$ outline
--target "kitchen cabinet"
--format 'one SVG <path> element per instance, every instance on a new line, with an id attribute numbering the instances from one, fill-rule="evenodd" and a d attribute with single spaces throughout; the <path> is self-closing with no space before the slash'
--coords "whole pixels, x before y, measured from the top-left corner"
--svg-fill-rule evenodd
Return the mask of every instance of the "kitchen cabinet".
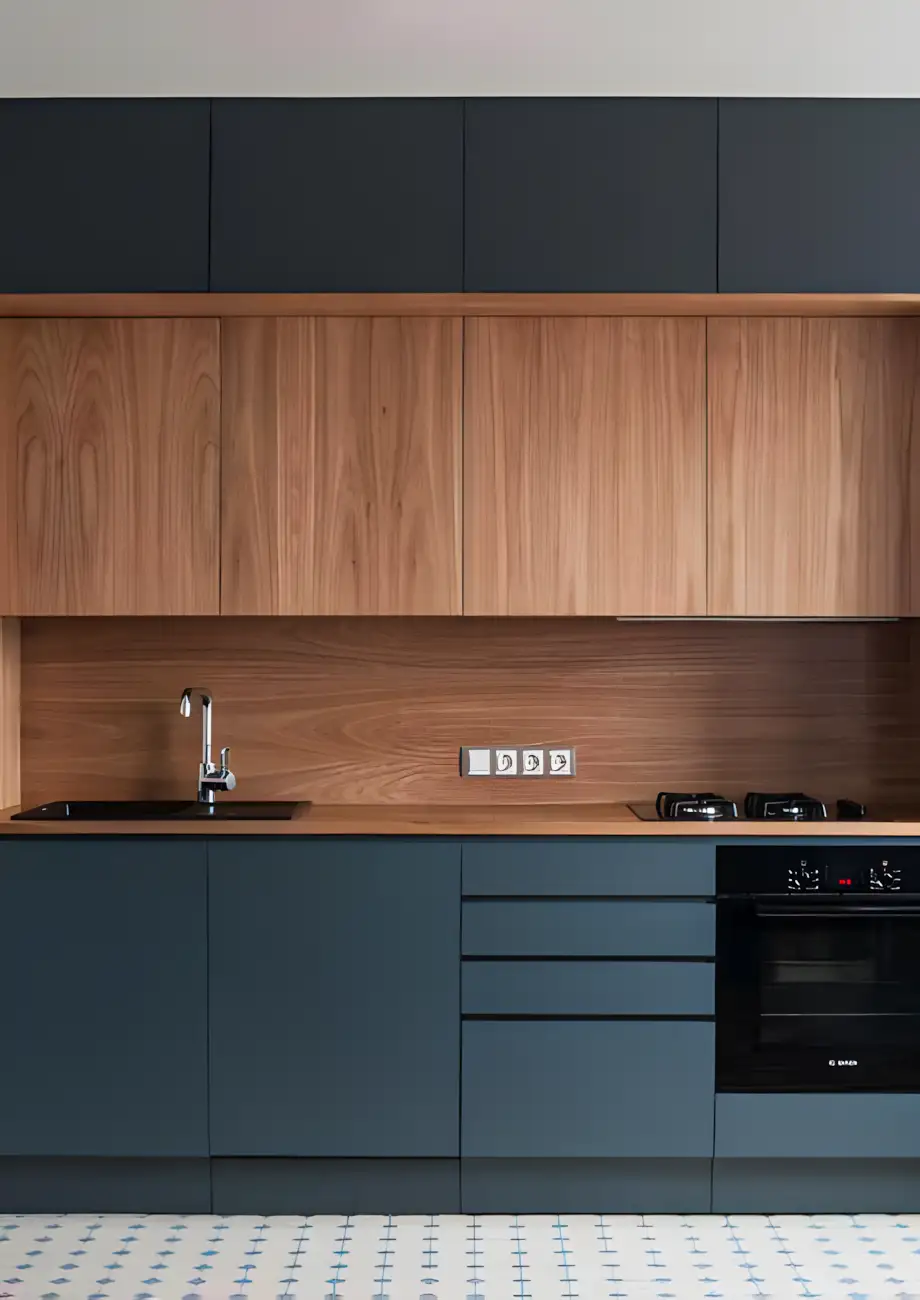
<path id="1" fill-rule="evenodd" d="M 464 897 L 513 896 L 570 896 L 612 897 L 665 895 L 706 897 L 715 894 L 715 846 L 698 840 L 669 842 L 586 837 L 577 838 L 523 839 L 504 837 L 497 840 L 466 842 L 463 847 L 462 880 Z"/>
<path id="2" fill-rule="evenodd" d="M 5 919 L 0 951 L 0 984 L 7 991 L 0 1008 L 0 1039 L 6 1064 L 0 1084 L 0 1156 L 63 1157 L 206 1157 L 208 1153 L 207 1076 L 206 859 L 205 842 L 23 838 L 0 840 L 0 913 Z"/>
<path id="3" fill-rule="evenodd" d="M 464 613 L 476 615 L 702 615 L 706 609 L 706 511 L 705 322 L 697 319 L 621 318 L 476 318 L 466 321 L 464 408 Z"/>
<path id="4" fill-rule="evenodd" d="M 605 1016 L 714 1016 L 714 966 L 713 962 L 669 960 L 581 960 L 465 960 L 462 966 L 462 1012 L 464 1016 L 542 1016 L 546 1017 Z"/>
<path id="5" fill-rule="evenodd" d="M 211 290 L 248 292 L 442 292 L 462 289 L 463 153 L 463 103 L 452 99 L 216 99 L 212 111 L 211 235 Z"/>
<path id="6" fill-rule="evenodd" d="M 6 200 L 0 205 L 0 293 L 89 293 L 199 291 L 208 289 L 210 103 L 205 99 L 50 99 L 0 101 L 0 168 Z"/>
<path id="7" fill-rule="evenodd" d="M 686 1021 L 540 1020 L 466 1021 L 463 1027 L 462 1148 L 463 1157 L 515 1158 L 692 1157 L 711 1159 L 713 1147 L 714 1024 Z"/>
<path id="8" fill-rule="evenodd" d="M 25 615 L 216 614 L 219 609 L 219 328 L 215 320 L 8 319 L 0 322 L 0 604 L 0 612 Z"/>
<path id="9" fill-rule="evenodd" d="M 724 99 L 719 102 L 719 291 L 727 292 L 834 293 L 913 292 L 920 291 L 920 100 Z"/>
<path id="10" fill-rule="evenodd" d="M 223 324 L 222 612 L 234 614 L 456 614 L 460 612 L 460 489 L 462 322 L 435 318 L 230 319 Z"/>
<path id="11" fill-rule="evenodd" d="M 460 851 L 457 843 L 428 841 L 223 841 L 210 847 L 210 912 L 211 1150 L 216 1156 L 457 1157 L 459 1140 L 460 1004 Z"/>
<path id="12" fill-rule="evenodd" d="M 707 957 L 715 954 L 715 908 L 712 903 L 692 901 L 593 899 L 584 898 L 553 899 L 463 900 L 463 955 L 498 957 Z"/>
<path id="13" fill-rule="evenodd" d="M 703 99 L 567 98 L 469 99 L 466 104 L 464 289 L 475 291 L 539 292 L 714 292 L 716 288 L 716 192 L 717 126 L 716 101 Z"/>
<path id="14" fill-rule="evenodd" d="M 709 479 L 709 614 L 739 616 L 896 616 L 911 613 L 911 450 L 917 437 L 920 401 L 920 323 L 910 319 L 724 319 L 708 321 Z"/>

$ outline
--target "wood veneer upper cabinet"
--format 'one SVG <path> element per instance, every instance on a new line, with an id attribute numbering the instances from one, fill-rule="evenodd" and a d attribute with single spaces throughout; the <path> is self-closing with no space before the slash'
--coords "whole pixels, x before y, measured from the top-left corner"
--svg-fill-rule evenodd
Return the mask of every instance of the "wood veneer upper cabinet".
<path id="1" fill-rule="evenodd" d="M 460 613 L 460 504 L 461 320 L 432 318 L 255 318 L 223 322 L 223 403 L 222 612 L 236 614 L 454 614 Z"/>
<path id="2" fill-rule="evenodd" d="M 709 464 L 709 613 L 719 615 L 778 616 L 895 616 L 910 613 L 910 444 L 919 416 L 920 321 L 878 319 L 725 319 L 708 322 Z"/>
<path id="3" fill-rule="evenodd" d="M 466 323 L 464 465 L 464 613 L 480 615 L 688 615 L 705 613 L 706 577 L 705 460 L 705 322 L 698 319 L 531 318 L 527 319 L 470 319 Z"/>
<path id="4" fill-rule="evenodd" d="M 0 612 L 28 615 L 200 614 L 219 612 L 219 502 L 218 323 L 213 320 L 97 320 L 4 320 L 0 326 Z"/>

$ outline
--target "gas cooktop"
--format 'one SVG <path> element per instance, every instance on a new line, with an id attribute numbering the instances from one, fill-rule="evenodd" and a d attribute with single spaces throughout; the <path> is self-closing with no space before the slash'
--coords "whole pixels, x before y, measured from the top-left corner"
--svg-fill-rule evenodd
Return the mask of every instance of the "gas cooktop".
<path id="1" fill-rule="evenodd" d="M 865 806 L 849 799 L 837 799 L 835 810 L 829 811 L 827 805 L 815 798 L 802 793 L 774 793 L 752 792 L 746 795 L 740 810 L 736 802 L 719 794 L 660 792 L 654 804 L 630 803 L 629 808 L 640 820 L 676 820 L 713 822 L 727 820 L 790 821 L 858 820 L 866 816 Z"/>

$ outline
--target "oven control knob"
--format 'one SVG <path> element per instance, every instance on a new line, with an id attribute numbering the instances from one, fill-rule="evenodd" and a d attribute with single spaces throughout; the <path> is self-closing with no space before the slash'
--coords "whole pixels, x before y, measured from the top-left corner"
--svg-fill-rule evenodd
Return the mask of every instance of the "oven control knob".
<path id="1" fill-rule="evenodd" d="M 875 892 L 883 891 L 885 888 L 885 883 L 879 869 L 871 868 L 869 876 L 869 885 L 870 891 Z"/>
<path id="2" fill-rule="evenodd" d="M 817 892 L 820 888 L 820 867 L 809 867 L 804 861 L 800 866 L 787 869 L 787 888 L 789 892 Z"/>

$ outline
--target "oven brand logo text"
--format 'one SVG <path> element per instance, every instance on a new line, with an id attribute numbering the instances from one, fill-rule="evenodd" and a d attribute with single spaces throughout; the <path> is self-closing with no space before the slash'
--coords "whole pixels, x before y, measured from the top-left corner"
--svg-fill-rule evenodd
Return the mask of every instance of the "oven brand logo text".
<path id="1" fill-rule="evenodd" d="M 831 1067 L 854 1067 L 858 1065 L 858 1061 L 854 1059 L 830 1059 L 827 1064 Z"/>

